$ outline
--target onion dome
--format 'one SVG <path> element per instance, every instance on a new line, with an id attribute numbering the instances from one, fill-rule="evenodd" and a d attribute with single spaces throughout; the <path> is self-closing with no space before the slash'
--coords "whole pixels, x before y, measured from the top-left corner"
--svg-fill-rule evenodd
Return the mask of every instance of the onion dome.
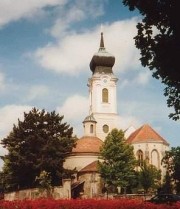
<path id="1" fill-rule="evenodd" d="M 83 137 L 77 140 L 76 143 L 76 147 L 73 148 L 72 152 L 73 154 L 78 153 L 99 153 L 100 151 L 100 147 L 101 147 L 103 143 L 102 140 L 97 137 L 91 136 L 83 136 Z"/>
<path id="2" fill-rule="evenodd" d="M 101 33 L 100 47 L 98 52 L 95 54 L 94 55 L 91 60 L 90 64 L 90 68 L 94 75 L 96 68 L 97 67 L 108 67 L 107 69 L 103 69 L 99 70 L 105 73 L 112 73 L 112 68 L 115 62 L 115 57 L 106 51 L 105 46 L 104 48 L 104 44 L 103 33 Z"/>

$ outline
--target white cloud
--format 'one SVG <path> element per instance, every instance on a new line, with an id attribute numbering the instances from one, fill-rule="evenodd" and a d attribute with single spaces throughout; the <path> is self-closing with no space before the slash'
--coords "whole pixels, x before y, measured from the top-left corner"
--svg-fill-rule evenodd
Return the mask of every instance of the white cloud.
<path id="1" fill-rule="evenodd" d="M 89 102 L 88 98 L 85 97 L 80 95 L 73 95 L 65 100 L 64 104 L 61 106 L 56 108 L 56 110 L 60 115 L 64 115 L 64 120 L 68 122 L 73 128 L 74 132 L 74 134 L 79 135 L 77 136 L 83 135 L 83 129 L 82 123 L 84 119 L 88 114 L 88 106 Z"/>
<path id="2" fill-rule="evenodd" d="M 151 77 L 151 72 L 148 70 L 145 71 L 140 73 L 139 74 L 135 79 L 135 83 L 142 85 L 144 85 L 148 83 Z"/>
<path id="3" fill-rule="evenodd" d="M 139 128 L 142 123 L 138 118 L 132 116 L 128 116 L 129 115 L 125 116 L 119 116 L 118 119 L 119 128 L 123 130 L 125 130 L 131 126 L 133 126 L 135 128 Z"/>
<path id="4" fill-rule="evenodd" d="M 62 8 L 59 9 L 58 15 L 56 20 L 54 24 L 50 30 L 49 31 L 51 35 L 57 38 L 66 35 L 75 23 L 84 21 L 85 20 L 95 18 L 104 14 L 104 9 L 103 7 L 105 2 L 101 0 L 100 1 L 92 0 L 88 0 L 88 8 L 87 5 L 87 1 L 81 1 L 77 0 L 72 3 L 74 4 L 70 4 L 70 7 Z"/>
<path id="5" fill-rule="evenodd" d="M 114 68 L 114 72 L 118 71 L 119 72 L 131 70 L 136 69 L 141 66 L 140 65 L 139 58 L 140 57 L 139 52 L 135 46 L 134 39 L 133 40 L 134 37 L 137 33 L 136 25 L 138 21 L 139 20 L 135 17 L 133 18 L 115 22 L 109 25 L 103 25 L 104 29 L 105 43 L 106 49 L 115 56 L 116 60 Z"/>
<path id="6" fill-rule="evenodd" d="M 144 70 L 139 72 L 139 70 L 137 70 L 136 75 L 131 79 L 126 79 L 126 78 L 121 81 L 123 82 L 120 82 L 120 87 L 122 88 L 126 88 L 128 86 L 133 86 L 131 85 L 138 86 L 136 85 L 140 86 L 144 86 L 149 83 L 152 76 L 151 77 L 151 72 L 145 69 Z M 127 75 L 126 73 L 126 77 L 128 77 Z"/>
<path id="7" fill-rule="evenodd" d="M 57 107 L 56 109 L 59 114 L 64 115 L 67 120 L 71 121 L 80 120 L 78 119 L 82 120 L 83 118 L 83 117 L 87 116 L 88 112 L 88 98 L 84 97 L 80 95 L 73 95 L 65 100 L 64 104 L 60 107 Z"/>
<path id="8" fill-rule="evenodd" d="M 95 48 L 97 48 L 96 44 L 92 41 L 95 36 L 96 33 L 94 32 L 95 33 L 76 34 L 65 37 L 64 39 L 60 41 L 56 44 L 49 44 L 43 48 L 38 49 L 35 54 L 35 56 L 37 60 L 40 64 L 43 67 L 49 70 L 54 71 L 58 73 L 62 73 L 70 75 L 74 75 L 78 74 L 86 69 L 93 53 L 94 53 Z"/>
<path id="9" fill-rule="evenodd" d="M 22 106 L 12 105 L 8 105 L 3 107 L 0 109 L 0 139 L 2 139 L 8 135 L 12 130 L 13 126 L 13 124 L 17 124 L 18 120 L 18 117 L 21 120 L 23 120 L 24 112 L 29 112 L 32 107 L 28 106 Z M 7 150 L 0 145 L 0 156 L 1 156 L 7 153 Z M 0 161 L 0 168 L 2 167 L 3 163 L 4 162 Z"/>
<path id="10" fill-rule="evenodd" d="M 15 21 L 22 18 L 35 17 L 33 16 L 39 15 L 45 7 L 50 6 L 62 5 L 66 3 L 66 0 L 1 0 L 0 3 L 0 26 L 2 26 L 12 21 Z"/>
<path id="11" fill-rule="evenodd" d="M 9 105 L 2 107 L 0 110 L 0 138 L 7 136 L 12 129 L 13 128 L 13 124 L 17 124 L 18 120 L 18 117 L 21 121 L 22 120 L 24 115 L 23 113 L 27 111 L 31 111 L 29 110 L 33 108 L 29 106 L 15 105 Z"/>
<path id="12" fill-rule="evenodd" d="M 30 101 L 41 98 L 42 97 L 48 94 L 49 92 L 49 90 L 47 86 L 41 85 L 34 85 L 36 86 L 32 86 L 30 89 L 28 94 L 27 95 L 27 100 Z"/>
<path id="13" fill-rule="evenodd" d="M 46 46 L 38 49 L 35 53 L 35 58 L 40 65 L 46 69 L 60 73 L 72 75 L 76 75 L 86 70 L 87 66 L 91 59 L 94 53 L 98 51 L 100 36 L 100 27 L 98 26 L 93 30 L 84 32 L 80 34 L 74 33 L 70 33 L 65 37 L 61 39 L 57 40 L 57 43 L 50 43 Z M 137 21 L 136 17 L 131 19 L 104 25 L 104 34 L 105 44 L 107 51 L 111 53 L 116 57 L 116 61 L 114 69 L 116 71 L 120 71 L 131 70 L 136 68 L 140 66 L 140 62 L 138 60 L 139 56 L 139 52 L 135 47 L 133 38 L 136 33 L 136 25 Z"/>
<path id="14" fill-rule="evenodd" d="M 70 22 L 72 24 L 74 22 L 75 22 L 79 21 L 83 19 L 85 14 L 84 14 L 82 10 L 77 9 L 77 10 L 70 12 L 70 15 L 67 14 L 63 17 L 59 17 L 61 18 L 56 19 L 55 23 L 51 29 L 49 31 L 52 36 L 56 37 L 60 37 L 65 35 L 70 26 Z"/>

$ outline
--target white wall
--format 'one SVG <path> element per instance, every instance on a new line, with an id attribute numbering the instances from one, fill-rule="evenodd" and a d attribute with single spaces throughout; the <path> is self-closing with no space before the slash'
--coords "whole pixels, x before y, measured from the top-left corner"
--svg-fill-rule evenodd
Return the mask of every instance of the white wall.
<path id="1" fill-rule="evenodd" d="M 83 168 L 93 162 L 98 160 L 98 156 L 100 155 L 94 154 L 84 154 L 80 155 L 76 155 L 67 157 L 63 165 L 64 168 L 67 169 L 72 169 L 76 168 L 77 171 L 81 170 Z"/>
<path id="2" fill-rule="evenodd" d="M 143 156 L 145 157 L 145 153 L 147 153 L 149 158 L 149 163 L 155 165 L 159 170 L 160 168 L 162 172 L 162 176 L 165 176 L 165 169 L 161 163 L 162 158 L 164 157 L 165 151 L 167 151 L 169 150 L 169 146 L 166 145 L 161 142 L 153 141 L 150 142 L 136 143 L 134 143 L 132 144 L 134 148 L 134 153 L 136 157 L 136 155 L 138 150 L 141 150 L 143 152 Z"/>

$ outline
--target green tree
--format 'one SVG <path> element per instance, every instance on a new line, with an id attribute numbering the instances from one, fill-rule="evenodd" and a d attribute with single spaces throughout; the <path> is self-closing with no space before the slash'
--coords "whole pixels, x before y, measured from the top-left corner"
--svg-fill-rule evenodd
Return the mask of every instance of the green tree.
<path id="1" fill-rule="evenodd" d="M 140 168 L 139 175 L 139 182 L 140 184 L 143 188 L 146 194 L 150 188 L 153 189 L 158 189 L 156 188 L 160 187 L 161 175 L 161 171 L 157 169 L 154 165 L 148 164 L 145 160 L 143 164 Z"/>
<path id="2" fill-rule="evenodd" d="M 39 110 L 34 108 L 28 113 L 24 113 L 24 121 L 18 120 L 18 125 L 14 125 L 13 129 L 7 137 L 2 140 L 1 144 L 8 150 L 8 154 L 3 157 L 4 163 L 3 172 L 4 180 L 4 184 L 7 190 L 14 190 L 20 188 L 29 188 L 35 186 L 37 182 L 34 181 L 37 175 L 38 177 L 43 170 L 49 173 L 52 180 L 52 185 L 60 185 L 62 177 L 65 172 L 63 168 L 63 163 L 65 159 L 66 154 L 71 151 L 74 144 L 74 137 L 72 137 L 73 129 L 66 123 L 62 122 L 64 116 L 60 116 L 53 111 L 49 113 L 44 110 Z"/>
<path id="3" fill-rule="evenodd" d="M 173 191 L 173 183 L 174 185 L 173 181 L 174 182 L 169 172 L 168 171 L 167 169 L 166 171 L 166 175 L 165 175 L 163 184 L 160 191 L 166 193 L 172 193 Z"/>
<path id="4" fill-rule="evenodd" d="M 42 194 L 45 190 L 47 192 L 47 196 L 50 197 L 51 195 L 51 188 L 52 190 L 51 181 L 52 181 L 51 178 L 50 173 L 46 172 L 47 171 L 42 171 L 39 176 L 37 176 L 35 180 L 37 181 L 39 185 L 40 191 Z"/>
<path id="5" fill-rule="evenodd" d="M 180 193 L 180 147 L 172 147 L 171 150 L 166 152 L 165 156 L 162 161 L 167 170 L 167 172 L 165 180 L 165 186 L 171 187 L 174 183 L 177 194 L 178 193 Z"/>
<path id="6" fill-rule="evenodd" d="M 138 49 L 140 49 L 141 55 L 140 61 L 145 68 L 147 66 L 153 73 L 153 77 L 160 80 L 165 85 L 164 94 L 167 98 L 167 105 L 174 108 L 174 113 L 169 114 L 169 117 L 175 120 L 180 119 L 180 72 L 179 65 L 180 43 L 180 20 L 179 5 L 179 1 L 175 0 L 121 0 L 125 6 L 129 6 L 130 11 L 137 9 L 143 17 L 141 23 L 140 21 L 137 25 L 138 32 L 135 38 L 135 44 Z"/>
<path id="7" fill-rule="evenodd" d="M 136 161 L 134 155 L 133 151 L 133 147 L 125 142 L 124 133 L 122 130 L 113 129 L 108 135 L 105 140 L 100 151 L 99 171 L 106 184 L 108 184 L 108 186 L 120 187 L 125 188 L 129 186 L 132 181 L 133 178 L 135 178 L 135 172 L 134 170 Z"/>

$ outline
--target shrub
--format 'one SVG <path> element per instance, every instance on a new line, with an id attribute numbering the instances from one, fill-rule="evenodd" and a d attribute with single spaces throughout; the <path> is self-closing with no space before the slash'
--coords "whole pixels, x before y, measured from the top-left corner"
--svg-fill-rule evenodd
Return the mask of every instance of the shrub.
<path id="1" fill-rule="evenodd" d="M 33 200 L 13 201 L 0 201 L 0 209 L 180 209 L 180 204 L 178 203 L 177 203 L 173 205 L 157 205 L 136 200 L 118 199 L 120 200 L 96 200 L 92 199 L 82 200 L 63 200 L 43 199 L 39 199 L 37 200 Z"/>

